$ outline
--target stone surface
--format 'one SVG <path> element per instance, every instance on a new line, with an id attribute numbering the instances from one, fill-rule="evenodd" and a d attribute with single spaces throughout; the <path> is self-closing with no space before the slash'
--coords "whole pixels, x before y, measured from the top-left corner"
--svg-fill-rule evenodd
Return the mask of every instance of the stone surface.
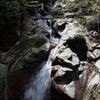
<path id="1" fill-rule="evenodd" d="M 26 85 L 29 81 L 32 74 L 37 72 L 37 70 L 42 62 L 46 60 L 47 60 L 49 49 L 51 44 L 50 43 L 49 38 L 46 37 L 46 35 L 50 34 L 48 30 L 48 27 L 51 31 L 52 30 L 50 26 L 49 27 L 46 21 L 44 24 L 46 26 L 42 26 L 37 23 L 38 27 L 35 25 L 35 21 L 38 21 L 33 19 L 35 18 L 26 18 L 25 20 L 25 24 L 24 29 L 22 33 L 22 37 L 20 41 L 15 44 L 7 53 L 2 53 L 0 56 L 1 57 L 0 60 L 1 60 L 0 65 L 0 75 L 1 83 L 3 82 L 5 86 L 5 88 L 2 83 L 0 86 L 1 87 L 3 88 L 1 90 L 4 92 L 2 93 L 3 95 L 6 91 L 8 93 L 7 98 L 11 99 L 10 100 L 14 99 L 13 100 L 17 99 L 18 100 L 23 96 L 24 89 Z M 0 99 L 4 97 L 6 98 L 5 95 L 7 94 L 0 96 Z M 6 78 L 7 83 L 4 82 L 5 78 Z M 6 87 L 7 89 L 7 90 L 5 89 Z M 38 22 L 41 23 L 43 22 Z M 44 20 L 43 21 L 44 23 Z M 1 94 L 1 91 L 0 92 Z"/>
<path id="2" fill-rule="evenodd" d="M 95 94 L 91 94 L 91 92 L 94 86 L 99 84 L 100 80 L 99 76 L 100 78 L 99 73 L 98 75 L 95 71 L 95 67 L 91 66 L 93 67 L 91 67 L 88 69 L 83 71 L 83 73 L 78 77 L 80 78 L 79 81 L 76 82 L 76 86 L 75 99 L 77 100 L 81 100 L 79 99 L 84 100 L 88 100 L 93 99 L 90 97 L 94 95 Z M 96 100 L 98 100 L 97 98 Z M 94 90 L 95 92 L 95 89 Z"/>
<path id="3" fill-rule="evenodd" d="M 98 69 L 99 73 L 100 71 L 100 60 L 97 60 L 95 64 L 95 65 Z"/>
<path id="4" fill-rule="evenodd" d="M 29 83 L 30 79 L 31 76 L 35 77 L 35 74 L 38 73 L 40 64 L 44 61 L 46 61 L 51 50 L 57 46 L 58 51 L 57 51 L 55 56 L 52 59 L 53 63 L 52 74 L 51 86 L 60 94 L 58 95 L 62 95 L 66 98 L 61 99 L 64 97 L 57 98 L 51 100 L 63 100 L 68 98 L 68 100 L 99 100 L 100 96 L 100 46 L 100 42 L 95 42 L 91 41 L 91 37 L 87 29 L 80 24 L 78 20 L 72 17 L 77 15 L 75 14 L 77 13 L 65 13 L 65 9 L 67 5 L 62 3 L 61 0 L 55 2 L 54 8 L 53 6 L 50 13 L 52 15 L 40 18 L 40 19 L 33 17 L 28 18 L 26 17 L 23 23 L 24 23 L 24 27 L 21 34 L 22 36 L 21 40 L 14 45 L 8 52 L 2 52 L 0 51 L 0 85 L 0 100 L 4 100 L 8 97 L 11 100 L 21 100 L 23 97 L 24 92 L 26 84 Z M 53 22 L 53 26 L 51 19 L 54 17 Z M 70 2 L 74 2 L 74 0 L 70 0 Z M 54 36 L 56 39 L 56 41 L 54 41 Z M 53 33 L 53 35 L 50 34 Z M 60 37 L 60 42 L 59 40 Z"/>

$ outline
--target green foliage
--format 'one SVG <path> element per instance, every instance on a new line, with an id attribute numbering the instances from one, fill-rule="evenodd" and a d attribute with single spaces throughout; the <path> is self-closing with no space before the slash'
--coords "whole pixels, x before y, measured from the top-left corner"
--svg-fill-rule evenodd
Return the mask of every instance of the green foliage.
<path id="1" fill-rule="evenodd" d="M 42 5 L 38 2 L 40 1 L 29 1 L 26 6 L 30 8 L 35 9 L 41 6 Z"/>
<path id="2" fill-rule="evenodd" d="M 8 1 L 4 2 L 6 1 L 2 2 L 4 1 L 0 2 L 0 28 L 1 28 L 6 25 L 9 24 L 18 24 L 19 22 L 20 16 L 21 18 L 20 6 L 18 2 L 16 1 Z"/>
<path id="3" fill-rule="evenodd" d="M 28 10 L 28 9 L 33 11 L 34 9 L 37 10 L 35 9 L 39 7 L 42 5 L 38 2 L 40 1 L 35 0 L 31 1 L 33 0 L 29 1 L 31 0 L 5 0 L 7 1 L 3 0 L 1 1 L 0 2 L 0 28 L 1 30 L 4 26 L 9 25 L 11 25 L 16 24 L 16 25 L 20 23 L 20 21 L 24 14 L 22 14 L 26 11 L 24 10 Z"/>
<path id="4" fill-rule="evenodd" d="M 91 1 L 88 3 L 92 6 L 88 8 L 88 11 L 92 13 L 93 14 L 95 14 L 99 12 L 100 10 L 100 6 L 98 5 L 100 2 L 96 0 L 95 1 Z"/>
<path id="5" fill-rule="evenodd" d="M 68 5 L 66 9 L 66 10 L 74 12 L 72 11 L 76 11 L 75 12 L 81 9 L 85 14 L 95 14 L 99 13 L 100 9 L 100 0 L 75 0 L 72 2 L 69 0 L 63 0 L 64 3 L 65 1 L 67 5 Z"/>

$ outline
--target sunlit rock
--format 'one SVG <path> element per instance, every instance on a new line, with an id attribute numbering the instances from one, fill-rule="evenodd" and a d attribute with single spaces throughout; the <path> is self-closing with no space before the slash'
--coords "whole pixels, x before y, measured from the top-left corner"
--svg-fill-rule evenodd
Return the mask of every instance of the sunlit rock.
<path id="1" fill-rule="evenodd" d="M 63 85 L 62 88 L 63 88 L 63 92 L 69 96 L 69 97 L 74 98 L 75 98 L 74 94 L 75 96 L 75 81 L 73 81 L 67 85 Z"/>
<path id="2" fill-rule="evenodd" d="M 93 87 L 98 85 L 100 81 L 100 77 L 99 79 L 100 76 L 98 75 L 100 74 L 95 71 L 95 67 L 93 66 L 88 69 L 83 71 L 82 73 L 79 77 L 79 79 L 76 83 L 76 87 L 75 92 L 76 90 L 75 95 L 75 99 L 78 100 L 91 100 L 91 95 L 93 98 L 94 93 L 92 94 L 91 92 L 93 88 L 93 92 L 94 91 L 95 91 L 96 88 L 94 88 Z M 97 98 L 96 100 L 98 100 Z"/>
<path id="3" fill-rule="evenodd" d="M 70 48 L 66 48 L 66 49 L 59 50 L 58 53 L 59 51 L 58 59 L 61 60 L 62 63 L 66 63 L 66 65 L 67 67 L 67 64 L 70 65 L 74 66 L 79 64 L 79 59 L 76 54 L 71 51 Z"/>
<path id="4" fill-rule="evenodd" d="M 54 7 L 52 9 L 51 14 L 52 14 L 54 18 L 59 18 L 63 17 L 64 14 L 62 9 L 63 7 L 61 1 L 59 2 L 60 1 L 56 1 Z"/>
<path id="5" fill-rule="evenodd" d="M 95 49 L 93 52 L 96 57 L 96 58 L 100 57 L 100 49 Z"/>
<path id="6" fill-rule="evenodd" d="M 65 29 L 67 22 L 67 20 L 65 19 L 58 19 L 54 24 L 53 26 L 55 30 L 59 31 L 63 31 Z"/>
<path id="7" fill-rule="evenodd" d="M 51 82 L 51 86 L 55 88 L 58 92 L 63 93 L 67 95 L 71 98 L 74 99 L 75 97 L 74 98 L 75 90 L 75 82 L 73 81 L 70 83 L 66 85 L 62 85 L 55 83 L 55 82 L 52 78 Z"/>
<path id="8" fill-rule="evenodd" d="M 88 59 L 95 58 L 96 58 L 96 55 L 92 52 L 88 51 L 87 54 Z"/>
<path id="9" fill-rule="evenodd" d="M 95 65 L 98 69 L 99 73 L 100 71 L 100 60 L 97 60 L 95 64 Z"/>
<path id="10" fill-rule="evenodd" d="M 83 71 L 88 69 L 91 64 L 90 64 L 86 61 L 80 61 L 80 64 L 78 68 L 78 71 Z"/>
<path id="11" fill-rule="evenodd" d="M 62 77 L 64 76 L 65 73 L 66 75 L 67 71 L 74 71 L 72 69 L 64 67 L 60 67 L 53 77 L 55 78 L 59 76 Z"/>

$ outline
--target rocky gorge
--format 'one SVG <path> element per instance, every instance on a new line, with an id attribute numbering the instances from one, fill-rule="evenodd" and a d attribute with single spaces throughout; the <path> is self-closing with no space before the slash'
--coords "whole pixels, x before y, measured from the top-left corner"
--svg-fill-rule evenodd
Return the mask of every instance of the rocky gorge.
<path id="1" fill-rule="evenodd" d="M 53 5 L 49 3 L 50 4 L 48 9 L 51 10 L 45 16 L 41 15 L 43 13 L 39 13 L 35 16 L 31 16 L 29 13 L 28 15 L 24 17 L 23 25 L 23 29 L 21 31 L 21 37 L 19 41 L 11 47 L 8 51 L 4 52 L 5 51 L 0 51 L 0 100 L 34 100 L 35 99 L 30 98 L 31 99 L 26 99 L 24 98 L 26 89 L 27 88 L 27 84 L 29 84 L 31 79 L 33 79 L 33 83 L 35 82 L 35 78 L 36 76 L 42 68 L 40 67 L 41 65 L 44 61 L 46 62 L 48 58 L 50 53 L 53 49 L 57 48 L 56 52 L 54 54 L 50 59 L 52 61 L 51 68 L 51 76 L 49 81 L 50 85 L 50 91 L 49 96 L 47 95 L 45 99 L 46 100 L 99 100 L 100 96 L 100 41 L 100 36 L 99 31 L 93 29 L 95 28 L 91 26 L 84 26 L 80 21 L 80 17 L 79 19 L 80 13 L 84 13 L 83 9 L 82 12 L 76 11 L 78 12 L 68 12 L 66 9 L 67 3 L 65 3 L 61 0 L 57 0 Z M 83 15 L 82 18 L 84 17 L 87 22 L 90 23 L 91 16 L 89 16 Z M 45 73 L 45 70 L 43 70 L 42 73 Z M 40 85 L 42 84 L 40 80 Z M 69 2 L 73 2 L 75 1 L 71 1 Z M 90 30 L 88 29 L 93 28 Z M 37 100 L 39 99 L 34 98 Z M 46 87 L 46 85 L 43 86 Z"/>

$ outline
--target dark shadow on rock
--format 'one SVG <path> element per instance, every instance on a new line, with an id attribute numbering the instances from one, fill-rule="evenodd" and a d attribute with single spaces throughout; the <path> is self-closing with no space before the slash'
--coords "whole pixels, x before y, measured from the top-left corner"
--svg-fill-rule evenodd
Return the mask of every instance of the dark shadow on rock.
<path id="1" fill-rule="evenodd" d="M 51 88 L 51 99 L 49 100 L 76 100 L 74 99 L 73 99 L 66 95 L 62 93 L 60 93 L 53 88 Z"/>
<path id="2" fill-rule="evenodd" d="M 0 50 L 4 51 L 5 52 L 9 50 L 14 44 L 20 40 L 20 33 L 17 32 L 19 32 L 16 25 L 14 26 L 15 25 L 10 26 L 12 25 L 8 26 L 8 25 L 4 27 L 0 32 L 1 33 L 0 38 Z"/>
<path id="3" fill-rule="evenodd" d="M 88 48 L 85 40 L 84 37 L 80 36 L 77 36 L 73 38 L 69 38 L 67 41 L 67 43 L 71 50 L 76 53 L 81 61 L 85 61 L 87 58 L 87 54 Z"/>

